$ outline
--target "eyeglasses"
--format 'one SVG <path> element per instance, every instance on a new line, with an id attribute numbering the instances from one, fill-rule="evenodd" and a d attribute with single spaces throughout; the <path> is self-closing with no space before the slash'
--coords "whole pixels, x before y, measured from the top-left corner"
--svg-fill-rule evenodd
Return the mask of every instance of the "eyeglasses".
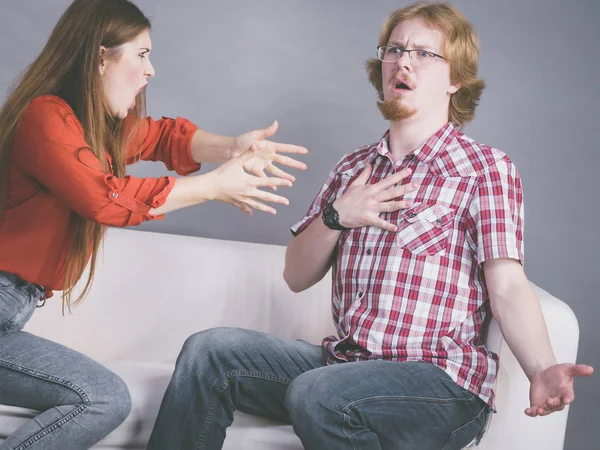
<path id="1" fill-rule="evenodd" d="M 411 63 L 416 66 L 425 66 L 433 62 L 437 58 L 444 60 L 446 59 L 442 56 L 432 52 L 420 49 L 405 49 L 400 47 L 390 46 L 384 46 L 386 45 L 377 47 L 377 55 L 378 59 L 384 62 L 395 62 L 406 52 L 408 52 Z"/>

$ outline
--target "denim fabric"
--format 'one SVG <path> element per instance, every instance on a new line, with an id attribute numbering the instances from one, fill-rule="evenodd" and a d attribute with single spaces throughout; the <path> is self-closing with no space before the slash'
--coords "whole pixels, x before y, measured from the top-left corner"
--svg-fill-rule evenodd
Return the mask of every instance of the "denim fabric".
<path id="1" fill-rule="evenodd" d="M 39 300 L 44 298 L 44 288 L 22 280 L 12 274 L 0 271 L 0 404 L 29 408 L 41 413 L 17 429 L 0 444 L 0 450 L 81 450 L 90 448 L 122 423 L 131 411 L 131 401 L 127 387 L 119 377 L 91 359 L 57 343 L 21 331 L 36 309 Z"/>
<path id="2" fill-rule="evenodd" d="M 483 431 L 490 409 L 481 399 L 458 386 L 444 371 L 428 363 L 383 361 L 379 360 L 326 365 L 328 355 L 322 347 L 300 341 L 286 340 L 255 331 L 227 328 L 220 328 L 200 332 L 188 338 L 178 358 L 175 372 L 166 393 L 148 446 L 148 450 L 214 450 L 222 448 L 227 427 L 232 423 L 235 410 L 291 423 L 307 450 L 337 449 L 388 449 L 451 450 L 464 448 Z"/>

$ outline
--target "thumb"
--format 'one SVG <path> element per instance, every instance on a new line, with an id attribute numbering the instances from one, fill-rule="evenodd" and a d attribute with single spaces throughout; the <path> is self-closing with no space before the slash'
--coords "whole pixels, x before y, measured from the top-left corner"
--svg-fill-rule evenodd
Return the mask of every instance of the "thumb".
<path id="1" fill-rule="evenodd" d="M 370 162 L 367 162 L 363 170 L 360 174 L 354 181 L 352 184 L 366 185 L 371 175 L 372 171 L 372 166 Z"/>
<path id="2" fill-rule="evenodd" d="M 573 365 L 568 368 L 568 374 L 572 377 L 583 377 L 588 376 L 592 374 L 594 370 L 593 367 L 587 365 L 581 364 L 575 364 L 577 365 Z"/>
<path id="3" fill-rule="evenodd" d="M 251 159 L 255 154 L 257 150 L 256 145 L 252 144 L 248 149 L 237 157 L 238 161 L 243 164 Z"/>
<path id="4" fill-rule="evenodd" d="M 259 139 L 265 139 L 270 137 L 275 134 L 278 129 L 279 124 L 277 120 L 275 120 L 270 126 L 261 130 L 259 130 L 258 135 L 259 135 Z"/>

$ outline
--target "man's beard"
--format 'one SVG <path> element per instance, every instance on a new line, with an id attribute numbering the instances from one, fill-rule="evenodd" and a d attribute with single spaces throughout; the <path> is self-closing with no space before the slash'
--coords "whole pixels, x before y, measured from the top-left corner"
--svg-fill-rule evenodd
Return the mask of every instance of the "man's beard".
<path id="1" fill-rule="evenodd" d="M 412 109 L 402 103 L 400 97 L 394 97 L 394 98 L 377 102 L 378 106 L 383 116 L 386 120 L 393 121 L 400 121 L 412 117 L 417 111 L 416 109 Z"/>

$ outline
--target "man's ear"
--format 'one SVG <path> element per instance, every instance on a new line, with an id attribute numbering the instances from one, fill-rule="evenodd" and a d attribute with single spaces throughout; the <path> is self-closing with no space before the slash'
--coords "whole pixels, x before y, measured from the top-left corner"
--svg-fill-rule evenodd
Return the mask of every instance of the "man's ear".
<path id="1" fill-rule="evenodd" d="M 462 85 L 459 83 L 458 83 L 451 85 L 448 89 L 448 93 L 451 95 L 455 93 L 460 89 Z"/>

